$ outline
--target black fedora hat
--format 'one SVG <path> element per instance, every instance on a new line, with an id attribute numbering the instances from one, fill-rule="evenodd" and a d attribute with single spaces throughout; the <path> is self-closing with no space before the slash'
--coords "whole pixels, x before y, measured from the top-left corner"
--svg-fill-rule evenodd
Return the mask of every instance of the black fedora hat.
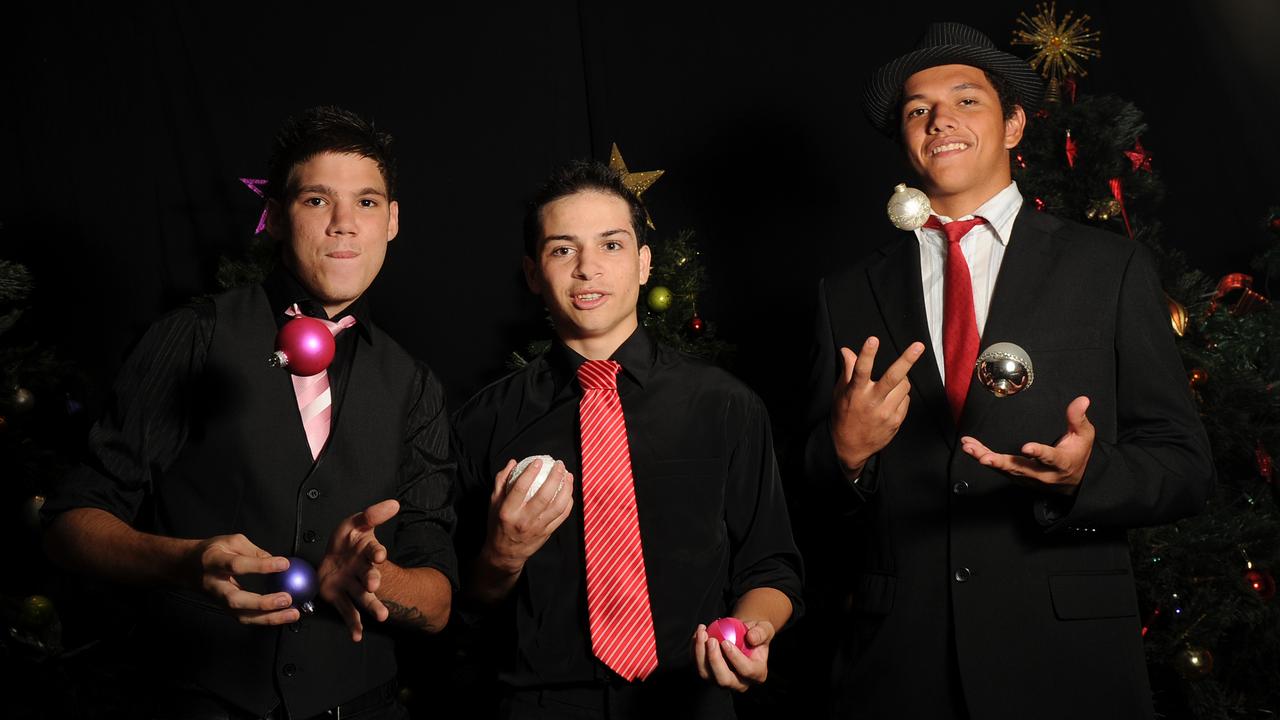
<path id="1" fill-rule="evenodd" d="M 898 102 L 904 81 L 916 72 L 940 65 L 957 64 L 973 66 L 1000 77 L 1012 99 L 1028 113 L 1034 113 L 1040 106 L 1044 91 L 1044 81 L 1024 60 L 998 49 L 989 38 L 974 28 L 958 23 L 931 23 L 913 51 L 895 59 L 876 70 L 869 79 L 864 93 L 863 104 L 866 115 L 876 128 L 887 135 L 895 134 L 899 121 Z"/>

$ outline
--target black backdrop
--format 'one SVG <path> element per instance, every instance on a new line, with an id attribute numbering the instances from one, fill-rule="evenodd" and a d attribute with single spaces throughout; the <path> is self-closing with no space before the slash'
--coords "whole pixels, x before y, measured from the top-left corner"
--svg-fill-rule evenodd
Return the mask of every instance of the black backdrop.
<path id="1" fill-rule="evenodd" d="M 525 194 L 556 162 L 591 154 L 604 159 L 616 140 L 632 168 L 668 170 L 646 197 L 661 236 L 685 228 L 697 230 L 712 283 L 701 308 L 739 348 L 735 370 L 766 397 L 783 432 L 803 375 L 815 281 L 826 269 L 866 253 L 892 184 L 908 176 L 893 145 L 868 129 L 857 102 L 867 70 L 909 46 L 930 19 L 964 19 L 1006 43 L 1023 2 L 982 3 L 959 12 L 926 2 L 861 9 L 850 3 L 792 3 L 749 12 L 745 3 L 601 3 L 557 0 L 536 3 L 425 5 L 414 13 L 378 6 L 275 3 L 141 3 L 122 9 L 55 3 L 22 18 L 5 32 L 4 192 L 0 198 L 0 256 L 29 262 L 40 284 L 37 307 L 51 334 L 101 384 L 108 382 L 131 343 L 158 314 L 197 293 L 213 291 L 217 258 L 240 254 L 257 221 L 261 203 L 237 178 L 262 175 L 269 138 L 283 117 L 305 106 L 335 102 L 369 115 L 398 136 L 402 170 L 402 229 L 374 291 L 382 324 L 442 374 L 454 403 L 502 372 L 506 353 L 545 331 L 540 311 L 519 280 L 519 219 Z M 1280 195 L 1277 175 L 1280 57 L 1272 37 L 1280 26 L 1280 8 L 1268 0 L 1233 0 L 1211 4 L 1174 0 L 1155 13 L 1142 3 L 1080 2 L 1103 34 L 1103 57 L 1090 63 L 1083 89 L 1129 96 L 1145 110 L 1152 128 L 1144 139 L 1167 183 L 1167 239 L 1210 272 L 1241 271 L 1264 240 L 1258 222 Z"/>
<path id="2" fill-rule="evenodd" d="M 892 184 L 908 177 L 893 145 L 868 129 L 857 102 L 868 70 L 911 45 L 929 20 L 963 19 L 1005 45 L 1024 2 L 892 3 L 866 8 L 847 2 L 803 3 L 618 3 L 548 0 L 535 3 L 421 3 L 415 10 L 372 3 L 139 3 L 119 8 L 54 2 L 12 13 L 4 28 L 0 257 L 27 262 L 39 282 L 35 312 L 47 337 L 88 372 L 91 406 L 147 323 L 194 294 L 213 291 L 217 258 L 241 253 L 261 211 L 260 201 L 236 179 L 263 175 L 269 138 L 284 116 L 309 105 L 334 103 L 373 117 L 400 140 L 402 231 L 373 290 L 382 325 L 441 374 L 454 404 L 503 371 L 506 354 L 545 332 L 541 311 L 519 280 L 521 206 L 528 190 L 556 163 L 577 156 L 607 157 L 610 142 L 618 142 L 632 170 L 668 170 L 645 197 L 661 236 L 685 228 L 697 231 L 711 282 L 700 308 L 739 349 L 734 369 L 769 402 L 781 445 L 792 431 L 804 380 L 815 283 L 821 274 L 868 251 Z M 1280 197 L 1277 175 L 1280 60 L 1275 41 L 1280 9 L 1272 0 L 1142 3 L 1092 0 L 1058 6 L 1092 14 L 1105 55 L 1089 64 L 1082 90 L 1127 96 L 1145 110 L 1152 129 L 1143 138 L 1166 182 L 1166 239 L 1211 273 L 1241 270 L 1266 239 L 1258 221 Z"/>

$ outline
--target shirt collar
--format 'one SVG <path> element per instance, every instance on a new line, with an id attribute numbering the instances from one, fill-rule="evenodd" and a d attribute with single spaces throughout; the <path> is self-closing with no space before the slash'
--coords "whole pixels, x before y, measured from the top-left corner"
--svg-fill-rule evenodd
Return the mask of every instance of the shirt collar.
<path id="1" fill-rule="evenodd" d="M 626 376 L 643 388 L 651 375 L 656 361 L 657 346 L 642 325 L 638 327 L 615 351 L 609 358 L 622 366 L 621 374 Z M 566 345 L 563 341 L 556 339 L 549 350 L 546 357 L 555 379 L 557 396 L 566 387 L 577 388 L 577 370 L 587 359 Z"/>
<path id="2" fill-rule="evenodd" d="M 1022 206 L 1023 200 L 1015 181 L 1011 183 L 980 206 L 972 213 L 953 220 L 962 220 L 969 219 L 975 216 L 980 216 L 986 219 L 998 242 L 1007 247 L 1009 241 L 1013 222 Z M 939 219 L 944 223 L 954 221 L 946 216 L 938 215 Z"/>
<path id="3" fill-rule="evenodd" d="M 370 326 L 370 302 L 364 294 L 360 296 L 335 317 L 329 318 L 323 307 L 295 276 L 282 265 L 278 265 L 262 283 L 269 304 L 273 311 L 277 326 L 282 326 L 290 318 L 283 313 L 295 303 L 306 316 L 336 321 L 348 315 L 354 317 L 356 321 L 355 326 L 365 340 L 371 342 L 372 338 Z"/>

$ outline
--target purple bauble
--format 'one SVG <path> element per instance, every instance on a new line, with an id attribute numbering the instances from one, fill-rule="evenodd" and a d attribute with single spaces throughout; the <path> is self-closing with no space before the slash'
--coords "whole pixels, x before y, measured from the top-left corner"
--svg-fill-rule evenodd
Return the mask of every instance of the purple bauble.
<path id="1" fill-rule="evenodd" d="M 272 365 L 288 369 L 292 374 L 305 377 L 315 375 L 326 370 L 334 357 L 335 343 L 332 333 L 324 323 L 317 319 L 299 315 L 288 321 L 279 331 L 276 338 L 276 351 L 269 360 Z"/>
<path id="2" fill-rule="evenodd" d="M 733 644 L 748 657 L 752 656 L 752 651 L 746 644 L 747 627 L 739 620 L 731 616 L 714 620 L 707 628 L 708 635 L 712 638 L 729 642 Z"/>
<path id="3" fill-rule="evenodd" d="M 313 600 L 318 591 L 318 582 L 316 570 L 308 561 L 299 557 L 288 557 L 289 568 L 279 575 L 280 590 L 289 593 L 293 600 L 292 607 L 298 608 L 305 613 L 311 613 L 314 609 Z"/>

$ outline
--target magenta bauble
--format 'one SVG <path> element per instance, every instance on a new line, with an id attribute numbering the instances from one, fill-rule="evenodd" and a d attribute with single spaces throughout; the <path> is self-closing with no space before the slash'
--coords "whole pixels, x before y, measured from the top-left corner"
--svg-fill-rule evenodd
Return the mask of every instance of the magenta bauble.
<path id="1" fill-rule="evenodd" d="M 746 644 L 747 627 L 739 620 L 731 616 L 714 620 L 707 628 L 708 635 L 712 638 L 730 642 L 734 645 L 748 657 L 752 656 L 752 651 Z"/>
<path id="2" fill-rule="evenodd" d="M 287 368 L 292 374 L 305 377 L 315 375 L 327 369 L 334 356 L 335 350 L 335 342 L 332 333 L 324 323 L 317 319 L 304 316 L 297 316 L 287 322 L 279 331 L 276 338 L 276 351 L 268 361 L 274 366 Z"/>

